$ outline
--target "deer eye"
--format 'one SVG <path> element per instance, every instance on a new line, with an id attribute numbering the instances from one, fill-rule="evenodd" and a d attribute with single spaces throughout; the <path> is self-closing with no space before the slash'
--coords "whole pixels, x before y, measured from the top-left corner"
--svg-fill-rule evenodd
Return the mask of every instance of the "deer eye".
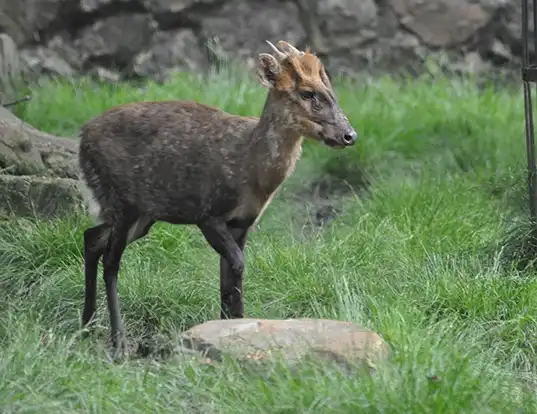
<path id="1" fill-rule="evenodd" d="M 299 92 L 300 97 L 305 100 L 310 100 L 314 99 L 316 95 L 314 91 L 306 90 L 304 90 Z"/>

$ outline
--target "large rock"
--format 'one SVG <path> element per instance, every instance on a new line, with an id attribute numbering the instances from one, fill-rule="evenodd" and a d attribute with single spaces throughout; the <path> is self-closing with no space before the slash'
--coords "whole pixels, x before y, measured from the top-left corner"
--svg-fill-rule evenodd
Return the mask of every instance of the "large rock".
<path id="1" fill-rule="evenodd" d="M 82 12 L 92 13 L 98 11 L 104 7 L 117 6 L 130 6 L 137 5 L 137 2 L 130 0 L 79 0 L 80 2 L 79 6 Z"/>
<path id="2" fill-rule="evenodd" d="M 285 39 L 292 44 L 300 44 L 306 40 L 306 34 L 304 29 L 301 25 L 297 6 L 292 2 L 284 2 L 277 0 L 251 1 L 236 0 L 227 1 L 214 13 L 206 14 L 192 12 L 191 17 L 200 21 L 202 37 L 208 39 L 217 36 L 220 40 L 220 45 L 228 57 L 243 59 L 253 56 L 253 51 L 258 51 L 262 48 L 266 48 L 265 40 Z"/>
<path id="3" fill-rule="evenodd" d="M 21 175 L 34 175 L 76 179 L 78 175 L 78 166 L 77 162 L 78 144 L 76 140 L 68 138 L 55 136 L 36 129 L 18 118 L 7 109 L 0 107 L 0 173 L 5 173 Z"/>
<path id="4" fill-rule="evenodd" d="M 489 22 L 495 9 L 485 2 L 486 7 L 472 0 L 437 0 L 433 1 L 413 0 L 392 0 L 393 8 L 399 16 L 401 24 L 407 29 L 418 35 L 427 45 L 439 47 L 448 47 L 463 43 Z M 496 1 L 498 6 L 502 5 L 505 1 Z"/>
<path id="5" fill-rule="evenodd" d="M 40 46 L 36 48 L 22 51 L 21 58 L 24 62 L 27 68 L 33 71 L 33 73 L 39 75 L 50 74 L 68 77 L 75 75 L 75 71 L 58 53 L 51 49 Z"/>
<path id="6" fill-rule="evenodd" d="M 215 9 L 219 7 L 226 0 L 143 0 L 143 4 L 146 8 L 155 18 L 162 28 L 168 28 L 173 27 L 178 28 L 191 25 L 190 17 L 194 13 L 201 16 L 210 14 Z M 190 24 L 185 24 L 187 22 Z"/>
<path id="7" fill-rule="evenodd" d="M 183 342 L 186 347 L 199 351 L 211 359 L 218 359 L 225 355 L 240 359 L 262 360 L 282 357 L 293 365 L 307 357 L 322 358 L 349 365 L 362 364 L 374 369 L 377 361 L 388 356 L 389 348 L 379 335 L 350 322 L 322 319 L 312 319 L 306 318 L 283 320 L 249 319 L 216 320 L 209 321 L 191 328 L 182 335 Z"/>
<path id="8" fill-rule="evenodd" d="M 354 72 L 364 69 L 380 70 L 421 69 L 426 58 L 439 54 L 448 56 L 450 65 L 460 71 L 488 70 L 490 64 L 495 67 L 518 67 L 521 55 L 520 0 L 213 0 L 0 0 L 0 32 L 5 31 L 23 48 L 22 55 L 39 73 L 51 72 L 70 76 L 72 71 L 103 74 L 110 79 L 133 76 L 148 76 L 160 78 L 171 70 L 198 70 L 206 68 L 214 59 L 207 56 L 207 42 L 219 44 L 221 58 L 232 57 L 249 62 L 260 50 L 266 50 L 265 40 L 275 41 L 283 39 L 303 47 L 308 45 L 321 54 L 333 74 L 340 72 Z"/>
<path id="9" fill-rule="evenodd" d="M 319 24 L 326 36 L 329 43 L 333 49 L 342 50 L 351 50 L 361 45 L 377 38 L 377 34 L 376 29 L 378 22 L 377 16 L 378 12 L 377 6 L 374 0 L 364 0 L 360 1 L 348 0 L 320 0 L 318 3 Z"/>
<path id="10" fill-rule="evenodd" d="M 94 63 L 100 65 L 106 65 L 114 69 L 125 69 L 130 65 L 133 59 L 139 51 L 145 48 L 152 35 L 153 30 L 150 16 L 146 14 L 122 14 L 103 19 L 83 29 L 80 36 L 75 43 L 75 47 L 80 50 L 83 64 L 89 64 Z"/>
<path id="11" fill-rule="evenodd" d="M 53 218 L 72 213 L 76 210 L 84 208 L 83 202 L 79 186 L 77 157 L 78 151 L 78 142 L 74 139 L 51 135 L 37 129 L 20 120 L 7 109 L 0 107 L 0 216 L 17 216 L 47 218 Z"/>
<path id="12" fill-rule="evenodd" d="M 193 6 L 211 6 L 214 4 L 223 3 L 223 0 L 143 0 L 143 4 L 145 5 L 148 10 L 154 13 L 178 13 L 186 11 Z"/>
<path id="13" fill-rule="evenodd" d="M 181 29 L 179 30 L 160 32 L 156 33 L 149 48 L 145 51 L 137 55 L 134 61 L 133 71 L 137 76 L 157 78 L 165 77 L 169 72 L 179 70 L 200 71 L 207 66 L 207 56 L 200 49 L 197 38 L 191 29 Z"/>
<path id="14" fill-rule="evenodd" d="M 78 180 L 57 178 L 48 178 L 32 176 L 17 176 L 0 174 L 0 217 L 8 217 L 12 216 L 45 219 L 51 219 L 72 214 L 76 211 L 83 211 L 84 206 Z"/>
<path id="15" fill-rule="evenodd" d="M 17 79 L 21 72 L 21 66 L 19 53 L 16 45 L 12 38 L 6 34 L 0 33 L 0 103 L 4 103 L 13 100 L 15 97 Z"/>
<path id="16" fill-rule="evenodd" d="M 51 51 L 71 68 L 75 71 L 81 71 L 84 63 L 82 59 L 82 50 L 76 47 L 72 38 L 66 30 L 61 32 L 57 33 L 48 40 L 45 47 Z M 61 73 L 55 72 L 59 74 Z"/>
<path id="17" fill-rule="evenodd" d="M 19 45 L 39 40 L 40 33 L 46 30 L 58 17 L 63 3 L 73 2 L 77 0 L 0 0 L 0 28 L 11 36 L 15 41 Z"/>

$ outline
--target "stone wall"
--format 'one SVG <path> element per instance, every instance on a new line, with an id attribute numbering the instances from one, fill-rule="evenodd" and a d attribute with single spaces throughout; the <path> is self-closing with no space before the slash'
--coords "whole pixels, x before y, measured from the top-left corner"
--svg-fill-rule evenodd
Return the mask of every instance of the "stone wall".
<path id="1" fill-rule="evenodd" d="M 518 63 L 521 52 L 520 31 L 520 0 L 0 0 L 0 31 L 8 35 L 19 50 L 23 64 L 38 71 L 69 75 L 77 72 L 96 73 L 112 78 L 120 74 L 125 77 L 149 76 L 159 78 L 171 69 L 199 70 L 206 68 L 215 55 L 241 59 L 247 62 L 258 52 L 267 50 L 265 38 L 274 42 L 283 39 L 302 47 L 310 45 L 315 53 L 323 55 L 331 72 L 355 72 L 366 69 L 382 70 L 417 69 L 426 57 L 442 52 L 455 70 L 483 70 L 490 66 L 503 67 Z M 0 70 L 7 64 L 0 61 Z"/>

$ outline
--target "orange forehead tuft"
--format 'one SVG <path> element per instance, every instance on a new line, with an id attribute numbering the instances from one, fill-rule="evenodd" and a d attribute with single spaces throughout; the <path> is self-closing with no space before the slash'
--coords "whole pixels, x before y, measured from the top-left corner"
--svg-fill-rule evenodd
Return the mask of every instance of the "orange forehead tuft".
<path id="1" fill-rule="evenodd" d="M 290 56 L 283 68 L 278 85 L 278 89 L 287 90 L 294 88 L 294 84 L 295 76 L 298 76 L 301 84 L 311 86 L 322 85 L 322 81 L 320 75 L 323 66 L 320 60 L 314 55 L 308 52 L 301 56 Z"/>
<path id="2" fill-rule="evenodd" d="M 299 57 L 292 57 L 291 61 L 293 68 L 300 76 L 305 78 L 310 77 L 318 77 L 322 66 L 321 61 L 314 55 L 309 53 Z"/>
<path id="3" fill-rule="evenodd" d="M 308 46 L 304 52 L 297 49 L 290 44 L 284 41 L 279 41 L 275 47 L 269 40 L 267 42 L 274 52 L 273 56 L 280 62 L 281 66 L 278 80 L 275 87 L 280 90 L 290 90 L 295 88 L 298 80 L 300 86 L 307 86 L 315 88 L 322 87 L 327 87 L 323 81 L 324 71 L 323 65 L 318 57 L 312 53 Z"/>

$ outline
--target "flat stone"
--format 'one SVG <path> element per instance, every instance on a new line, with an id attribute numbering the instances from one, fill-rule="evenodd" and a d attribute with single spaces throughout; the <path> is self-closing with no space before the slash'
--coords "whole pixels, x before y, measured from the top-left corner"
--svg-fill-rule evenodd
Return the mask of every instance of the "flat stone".
<path id="1" fill-rule="evenodd" d="M 184 347 L 199 351 L 209 358 L 218 359 L 224 354 L 237 359 L 265 360 L 277 355 L 283 356 L 285 360 L 294 364 L 306 357 L 322 358 L 344 364 L 365 363 L 369 368 L 374 368 L 376 360 L 387 358 L 389 348 L 379 335 L 350 322 L 333 320 L 304 318 L 283 320 L 252 319 L 217 320 L 209 321 L 193 327 L 182 334 Z"/>

